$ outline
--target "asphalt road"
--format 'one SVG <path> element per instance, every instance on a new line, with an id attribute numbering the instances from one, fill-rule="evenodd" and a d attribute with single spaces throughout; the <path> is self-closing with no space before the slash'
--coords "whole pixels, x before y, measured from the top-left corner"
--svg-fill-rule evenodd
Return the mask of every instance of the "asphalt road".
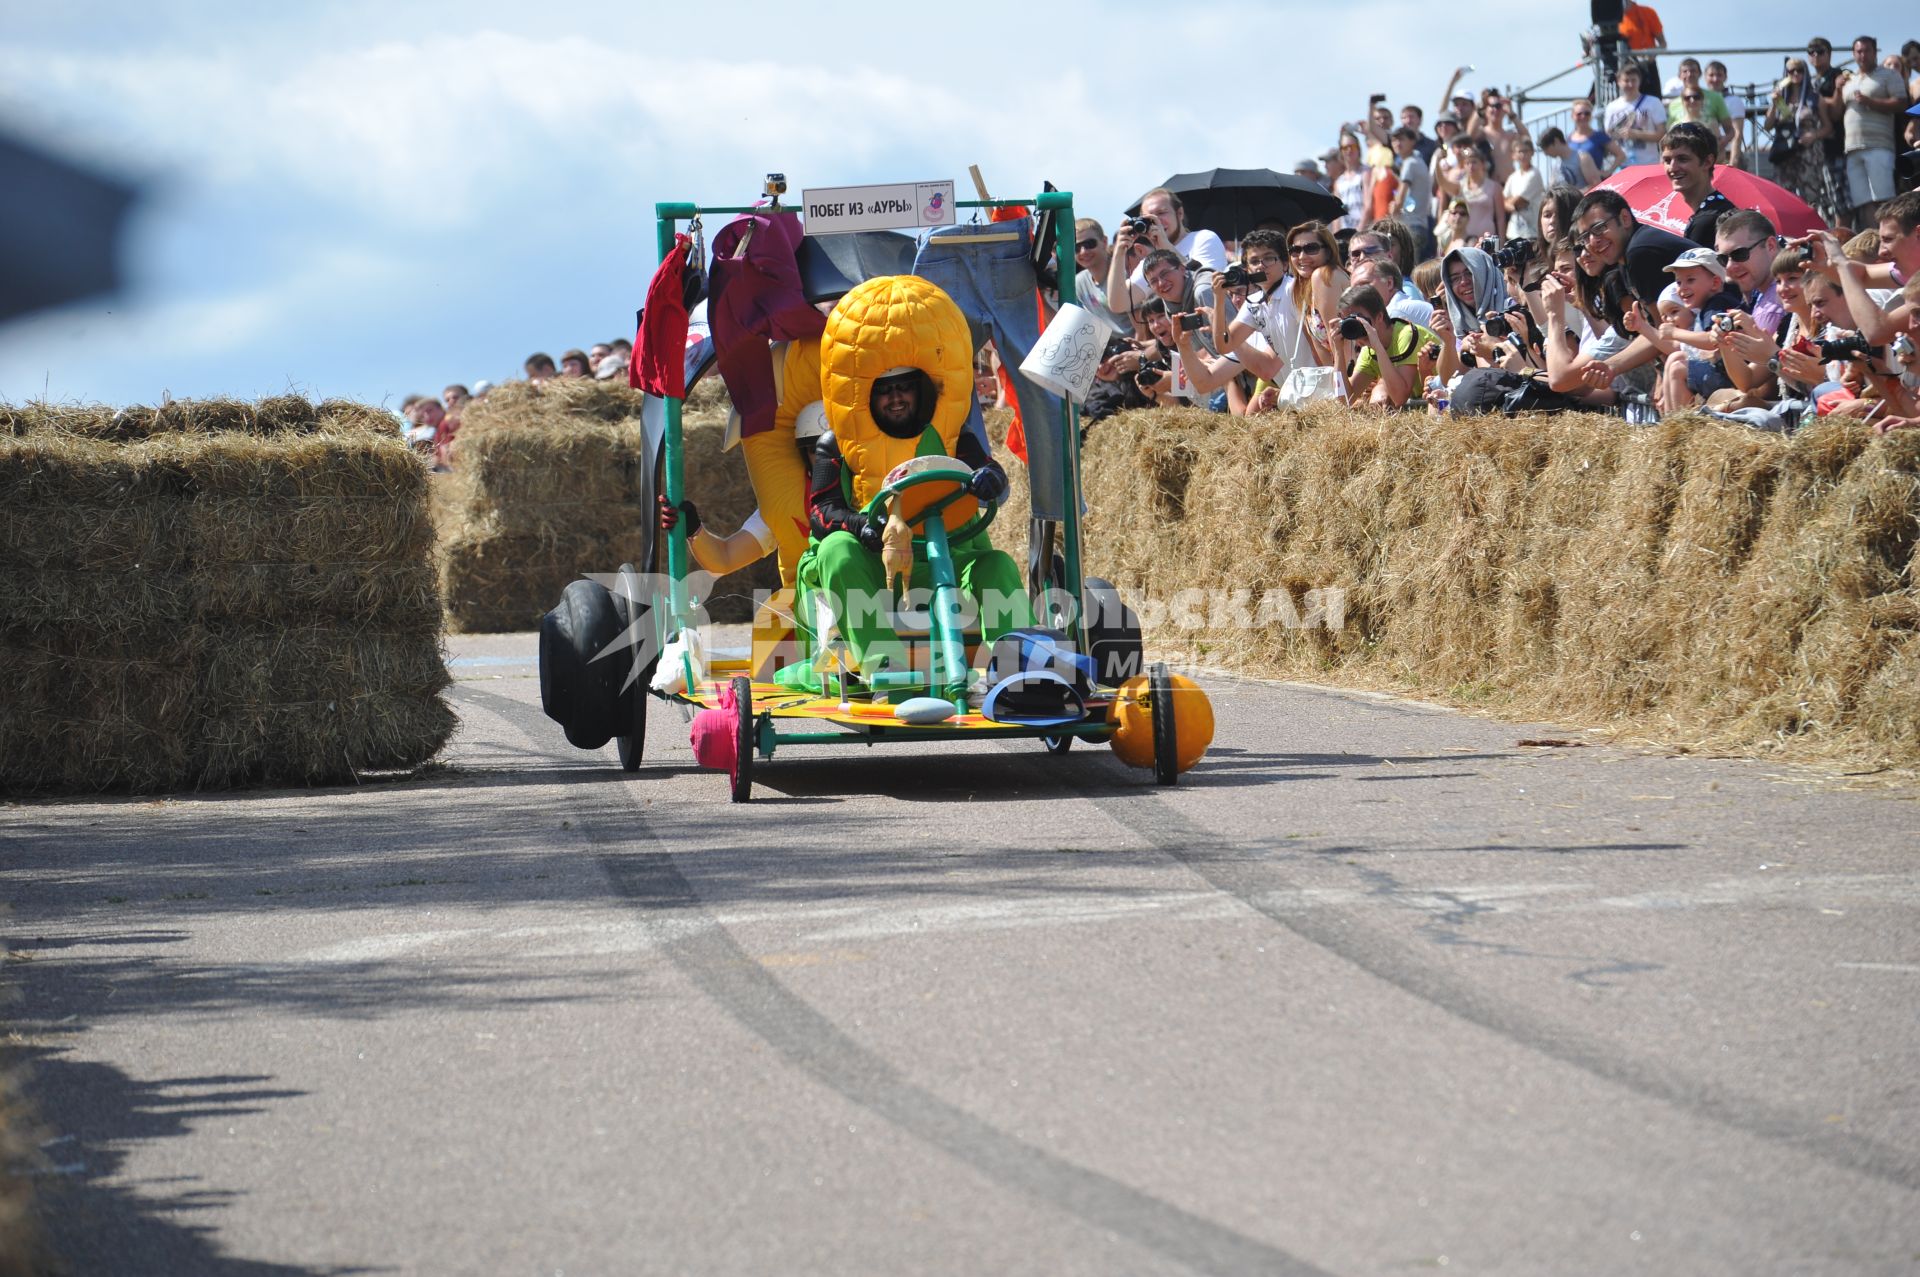
<path id="1" fill-rule="evenodd" d="M 637 1273 L 1908 1274 L 1920 1267 L 1920 827 L 1913 802 L 1751 763 L 1517 743 L 1569 733 L 1302 687 L 1213 681 L 1219 732 L 1207 762 L 1168 791 L 1096 747 L 1053 758 L 1032 745 L 781 751 L 746 808 L 728 804 L 724 777 L 695 769 L 680 719 L 656 706 L 642 773 L 570 748 L 539 711 L 531 635 L 455 640 L 461 730 L 444 771 L 355 789 L 0 807 L 0 877 L 18 1030 L 49 1139 L 39 1181 L 54 1243 L 80 1274 Z"/>

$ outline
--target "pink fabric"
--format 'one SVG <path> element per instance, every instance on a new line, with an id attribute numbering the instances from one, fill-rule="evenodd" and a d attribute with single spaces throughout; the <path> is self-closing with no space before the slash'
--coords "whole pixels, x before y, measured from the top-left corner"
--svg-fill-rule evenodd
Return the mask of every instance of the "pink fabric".
<path id="1" fill-rule="evenodd" d="M 696 760 L 702 767 L 732 772 L 737 762 L 737 700 L 729 683 L 721 686 L 717 696 L 718 708 L 703 709 L 694 715 L 691 725 L 690 738 Z"/>

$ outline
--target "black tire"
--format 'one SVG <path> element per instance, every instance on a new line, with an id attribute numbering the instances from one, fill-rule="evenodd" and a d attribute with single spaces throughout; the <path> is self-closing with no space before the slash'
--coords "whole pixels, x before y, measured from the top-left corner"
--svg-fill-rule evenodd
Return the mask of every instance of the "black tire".
<path id="1" fill-rule="evenodd" d="M 631 653 L 614 649 L 624 629 L 621 611 L 611 593 L 597 582 L 583 579 L 569 583 L 559 604 L 542 618 L 539 655 L 542 707 L 547 716 L 561 724 L 569 742 L 582 749 L 599 749 L 624 728 L 622 689 L 631 665 Z"/>
<path id="2" fill-rule="evenodd" d="M 1063 733 L 1058 735 L 1052 735 L 1041 737 L 1048 752 L 1055 755 L 1064 755 L 1068 753 L 1074 741 L 1074 735 Z"/>
<path id="3" fill-rule="evenodd" d="M 646 688 L 652 673 L 651 665 L 637 676 L 622 692 L 619 719 L 622 731 L 615 737 L 620 767 L 630 774 L 639 768 L 643 755 L 649 694 Z M 630 564 L 623 564 L 620 571 L 622 586 L 617 602 L 630 646 L 640 647 L 640 638 L 632 624 L 645 608 L 637 598 L 638 584 L 637 575 Z"/>
<path id="4" fill-rule="evenodd" d="M 1163 786 L 1176 785 L 1178 777 L 1178 747 L 1171 678 L 1164 663 L 1154 663 L 1149 676 L 1150 714 L 1152 723 L 1154 770 L 1156 782 Z"/>
<path id="5" fill-rule="evenodd" d="M 750 678 L 736 675 L 731 682 L 737 709 L 736 761 L 731 776 L 731 801 L 738 803 L 748 802 L 751 796 L 754 756 L 754 718 Z"/>
<path id="6" fill-rule="evenodd" d="M 1083 601 L 1085 606 L 1089 652 L 1095 663 L 1096 677 L 1102 686 L 1117 687 L 1144 671 L 1144 647 L 1139 617 L 1124 602 L 1116 588 L 1104 579 L 1088 577 L 1083 581 Z"/>

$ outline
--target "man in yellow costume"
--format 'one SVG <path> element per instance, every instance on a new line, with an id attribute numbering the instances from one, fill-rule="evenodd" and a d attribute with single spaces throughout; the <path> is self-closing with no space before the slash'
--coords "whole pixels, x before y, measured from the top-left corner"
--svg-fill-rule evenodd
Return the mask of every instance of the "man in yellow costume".
<path id="1" fill-rule="evenodd" d="M 844 296 L 829 317 L 821 342 L 821 382 L 828 429 L 816 443 L 808 499 L 812 544 L 798 567 L 801 586 L 827 594 L 856 669 L 869 676 L 883 665 L 904 669 L 904 650 L 890 622 L 890 585 L 880 556 L 885 517 L 863 512 L 895 466 L 919 456 L 953 456 L 972 470 L 966 485 L 972 498 L 996 502 L 1007 493 L 1007 475 L 976 438 L 963 431 L 972 397 L 973 352 L 968 326 L 960 310 L 939 287 L 919 277 L 900 275 L 870 279 Z M 1033 622 L 1021 570 L 1009 555 L 992 547 L 984 531 L 950 546 L 959 589 L 977 603 L 984 642 Z M 909 587 L 930 586 L 930 569 L 922 557 L 913 564 Z"/>

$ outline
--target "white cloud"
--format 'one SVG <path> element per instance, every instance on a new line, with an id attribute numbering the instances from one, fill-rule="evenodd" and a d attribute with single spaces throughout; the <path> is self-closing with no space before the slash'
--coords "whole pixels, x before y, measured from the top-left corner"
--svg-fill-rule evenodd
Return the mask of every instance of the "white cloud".
<path id="1" fill-rule="evenodd" d="M 484 31 L 284 57 L 275 66 L 241 63 L 222 53 L 0 54 L 0 74 L 20 93 L 54 105 L 50 123 L 91 138 L 94 147 L 124 164 L 155 166 L 229 189 L 291 182 L 322 199 L 344 201 L 394 223 L 440 227 L 467 222 L 569 171 L 594 170 L 607 192 L 635 192 L 666 172 L 690 181 L 726 172 L 732 190 L 776 164 L 825 184 L 861 179 L 867 166 L 901 154 L 965 155 L 1034 182 L 1073 165 L 1076 138 L 1097 149 L 1101 164 L 1147 171 L 1154 145 L 1147 130 L 1113 127 L 1109 100 L 1072 73 L 1048 83 L 1042 101 L 903 72 L 766 61 L 725 63 L 658 48 L 640 52 L 574 36 L 536 37 Z M 1156 128 L 1179 124 L 1185 104 L 1174 99 Z M 653 198 L 701 193 L 645 191 Z"/>

